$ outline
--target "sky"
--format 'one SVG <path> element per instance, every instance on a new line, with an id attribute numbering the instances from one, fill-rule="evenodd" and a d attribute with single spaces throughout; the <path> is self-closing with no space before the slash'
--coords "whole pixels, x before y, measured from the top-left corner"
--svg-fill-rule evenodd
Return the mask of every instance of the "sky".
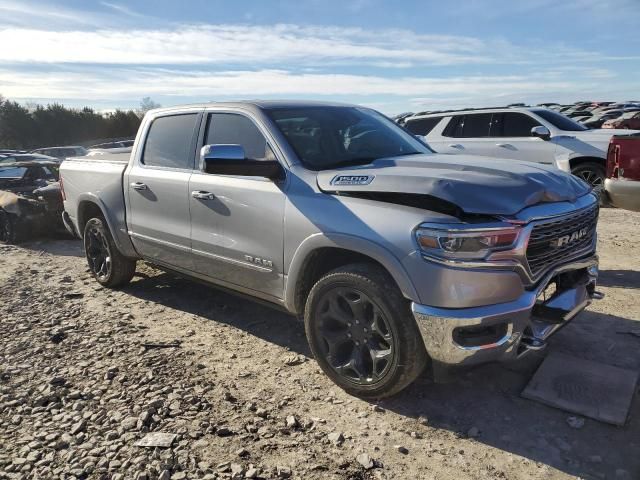
<path id="1" fill-rule="evenodd" d="M 264 98 L 284 98 L 340 101 L 367 105 L 388 114 L 423 110 L 504 105 L 515 102 L 535 103 L 546 102 L 570 103 L 580 100 L 640 100 L 640 0 L 418 0 L 414 1 L 354 0 L 116 0 L 100 1 L 78 0 L 0 0 L 0 95 L 20 102 L 59 103 L 73 107 L 89 106 L 98 110 L 135 107 L 147 96 L 164 106 L 193 102 Z"/>

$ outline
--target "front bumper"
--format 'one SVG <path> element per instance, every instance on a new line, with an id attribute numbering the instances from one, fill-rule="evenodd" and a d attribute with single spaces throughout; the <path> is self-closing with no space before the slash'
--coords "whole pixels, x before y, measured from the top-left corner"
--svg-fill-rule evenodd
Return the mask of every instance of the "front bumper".
<path id="1" fill-rule="evenodd" d="M 588 258 L 562 265 L 547 274 L 533 289 L 525 291 L 520 297 L 511 302 L 478 307 L 454 309 L 432 307 L 413 303 L 412 309 L 427 351 L 434 363 L 434 368 L 472 365 L 489 362 L 514 360 L 533 350 L 544 348 L 547 338 L 564 326 L 595 299 L 602 298 L 602 294 L 595 291 L 599 259 L 594 255 Z M 556 290 L 547 298 L 543 298 L 552 283 Z"/>
<path id="2" fill-rule="evenodd" d="M 605 180 L 605 190 L 608 201 L 615 207 L 636 211 L 640 211 L 640 181 L 615 179 L 610 178 Z"/>

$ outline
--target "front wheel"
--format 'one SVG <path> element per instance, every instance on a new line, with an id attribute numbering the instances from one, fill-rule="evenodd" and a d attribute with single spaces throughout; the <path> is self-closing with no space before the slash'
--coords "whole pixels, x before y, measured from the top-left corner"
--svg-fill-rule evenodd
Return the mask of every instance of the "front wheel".
<path id="1" fill-rule="evenodd" d="M 600 195 L 603 189 L 606 175 L 604 167 L 598 163 L 592 162 L 585 163 L 582 163 L 572 169 L 572 174 L 580 178 L 589 184 L 593 188 L 594 192 Z"/>
<path id="2" fill-rule="evenodd" d="M 306 334 L 312 351 L 321 368 L 332 381 L 349 393 L 364 398 L 381 398 L 393 395 L 405 388 L 423 371 L 427 361 L 427 355 L 416 323 L 410 311 L 408 303 L 390 276 L 378 266 L 366 264 L 353 264 L 333 270 L 320 279 L 312 288 L 306 303 L 304 317 Z"/>
<path id="3" fill-rule="evenodd" d="M 21 240 L 17 223 L 18 219 L 19 218 L 3 210 L 0 210 L 0 243 L 9 244 L 17 244 Z"/>
<path id="4" fill-rule="evenodd" d="M 116 288 L 121 287 L 129 283 L 135 273 L 136 261 L 123 256 L 117 249 L 111 234 L 103 218 L 92 218 L 86 223 L 83 236 L 85 253 L 91 273 L 98 282 L 103 286 L 109 288 Z"/>

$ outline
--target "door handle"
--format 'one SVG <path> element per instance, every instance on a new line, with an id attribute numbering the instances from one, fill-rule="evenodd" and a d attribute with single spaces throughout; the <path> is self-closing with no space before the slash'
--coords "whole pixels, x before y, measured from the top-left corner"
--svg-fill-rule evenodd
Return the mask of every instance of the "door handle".
<path id="1" fill-rule="evenodd" d="M 504 148 L 512 148 L 514 147 L 510 144 L 501 143 L 497 143 L 496 146 Z"/>
<path id="2" fill-rule="evenodd" d="M 139 191 L 148 189 L 148 186 L 145 184 L 141 182 L 135 182 L 130 184 L 130 186 L 134 189 Z"/>
<path id="3" fill-rule="evenodd" d="M 458 144 L 449 144 L 448 146 L 452 148 L 461 149 L 465 148 L 462 146 L 464 145 Z"/>
<path id="4" fill-rule="evenodd" d="M 191 195 L 194 198 L 202 200 L 214 200 L 216 196 L 212 193 L 205 191 L 192 191 Z"/>

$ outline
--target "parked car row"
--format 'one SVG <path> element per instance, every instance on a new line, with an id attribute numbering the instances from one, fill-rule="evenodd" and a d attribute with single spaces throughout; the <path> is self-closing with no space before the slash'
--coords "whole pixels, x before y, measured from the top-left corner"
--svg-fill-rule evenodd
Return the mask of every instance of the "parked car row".
<path id="1" fill-rule="evenodd" d="M 626 102 L 578 102 L 572 105 L 560 105 L 556 104 L 548 105 L 549 108 L 572 118 L 590 128 L 640 129 L 640 102 L 636 101 L 628 101 Z"/>
<path id="2" fill-rule="evenodd" d="M 536 107 L 512 107 L 424 112 L 402 117 L 400 123 L 410 132 L 423 138 L 430 147 L 440 153 L 481 155 L 488 157 L 521 160 L 551 165 L 582 178 L 598 192 L 602 189 L 605 180 L 607 149 L 611 135 L 629 133 L 629 130 L 607 129 L 591 129 L 560 113 L 544 106 Z"/>

